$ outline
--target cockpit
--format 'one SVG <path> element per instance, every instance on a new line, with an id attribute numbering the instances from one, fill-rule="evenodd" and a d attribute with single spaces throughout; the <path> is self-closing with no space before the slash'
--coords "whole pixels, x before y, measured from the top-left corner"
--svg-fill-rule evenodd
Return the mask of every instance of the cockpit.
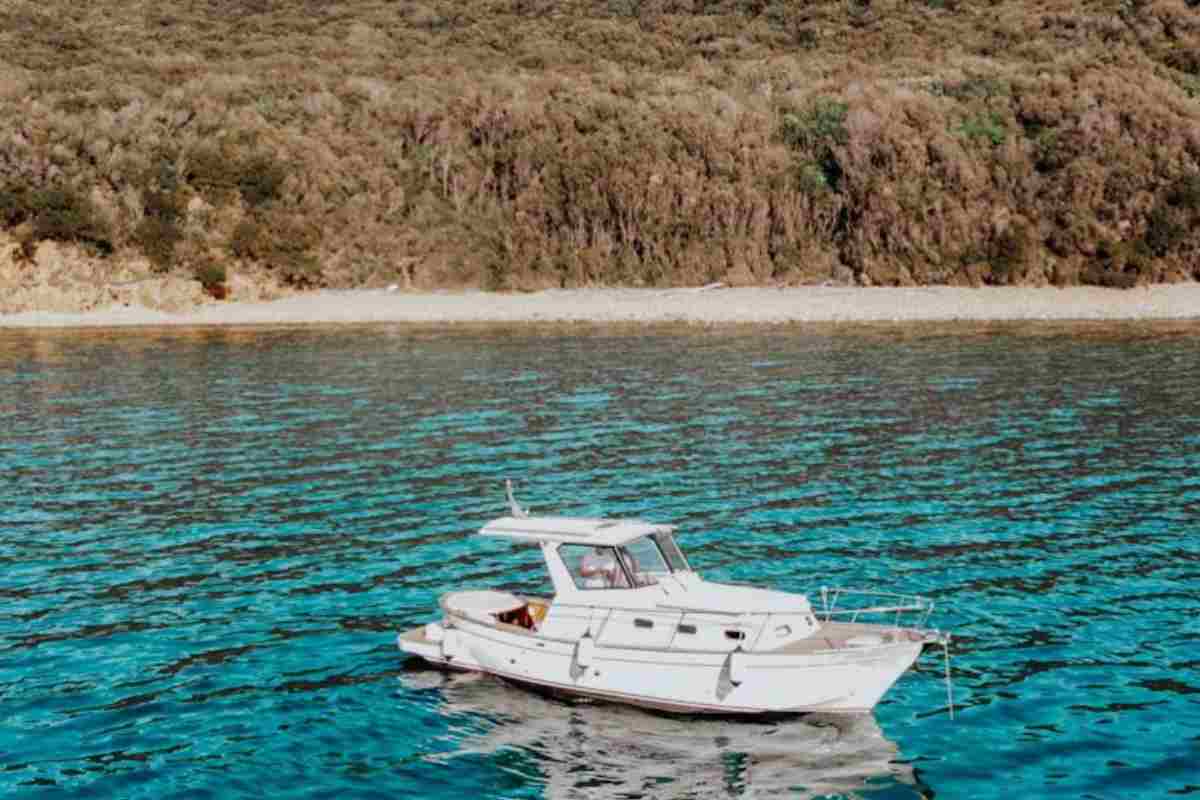
<path id="1" fill-rule="evenodd" d="M 559 553 L 577 589 L 629 589 L 655 585 L 662 576 L 691 570 L 669 532 L 657 532 L 638 537 L 618 546 L 599 546 L 580 544 L 564 544 L 559 547 Z"/>

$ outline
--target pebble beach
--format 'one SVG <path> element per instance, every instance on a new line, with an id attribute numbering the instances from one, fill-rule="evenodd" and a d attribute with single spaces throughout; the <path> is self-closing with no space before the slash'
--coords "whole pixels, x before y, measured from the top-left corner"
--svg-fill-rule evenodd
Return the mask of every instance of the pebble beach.
<path id="1" fill-rule="evenodd" d="M 598 289 L 554 290 L 531 293 L 446 292 L 420 293 L 392 290 L 317 291 L 268 302 L 212 302 L 173 314 L 125 304 L 81 313 L 28 312 L 0 315 L 0 327 L 230 326 L 393 323 L 435 324 L 484 323 L 650 323 L 745 324 L 991 321 L 1127 321 L 1200 319 L 1200 284 L 1172 284 L 1120 290 L 1091 287 L 1055 288 L 970 288 L 948 287 L 890 288 L 831 287 L 766 288 Z"/>

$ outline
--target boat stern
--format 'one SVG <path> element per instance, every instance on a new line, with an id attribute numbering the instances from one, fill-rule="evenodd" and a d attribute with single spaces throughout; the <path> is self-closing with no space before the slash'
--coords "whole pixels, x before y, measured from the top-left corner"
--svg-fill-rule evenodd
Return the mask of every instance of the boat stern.
<path id="1" fill-rule="evenodd" d="M 446 663 L 443 652 L 446 630 L 439 623 L 430 623 L 397 634 L 397 646 L 401 651 L 424 658 L 434 663 Z"/>

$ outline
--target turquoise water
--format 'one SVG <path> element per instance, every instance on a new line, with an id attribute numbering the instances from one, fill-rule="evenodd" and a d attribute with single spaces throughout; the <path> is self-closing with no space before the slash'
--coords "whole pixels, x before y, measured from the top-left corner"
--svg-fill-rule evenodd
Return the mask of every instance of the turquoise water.
<path id="1" fill-rule="evenodd" d="M 851 329 L 419 331 L 405 328 L 152 334 L 0 333 L 0 797 L 810 797 L 1165 797 L 1200 792 L 1200 328 L 916 328 Z M 676 719 L 615 707 L 564 704 L 475 677 L 450 678 L 406 663 L 393 645 L 396 631 L 431 620 L 439 592 L 465 586 L 545 591 L 537 552 L 471 539 L 471 531 L 503 510 L 501 480 L 510 475 L 535 512 L 634 515 L 676 524 L 692 563 L 708 577 L 809 592 L 826 585 L 866 585 L 925 594 L 937 600 L 934 622 L 956 632 L 953 664 L 959 716 L 948 719 L 939 660 L 928 654 L 868 718 L 746 722 Z"/>

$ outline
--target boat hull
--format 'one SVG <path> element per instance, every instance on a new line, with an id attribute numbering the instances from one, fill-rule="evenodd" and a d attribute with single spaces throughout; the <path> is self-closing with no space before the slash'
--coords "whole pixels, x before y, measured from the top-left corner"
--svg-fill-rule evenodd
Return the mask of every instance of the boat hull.
<path id="1" fill-rule="evenodd" d="M 400 634 L 399 648 L 444 668 L 483 672 L 545 692 L 567 696 L 628 704 L 663 711 L 709 714 L 834 713 L 862 713 L 869 712 L 918 657 L 925 641 L 921 636 L 890 637 L 876 645 L 802 653 L 775 652 L 753 653 L 702 652 L 633 647 L 582 645 L 580 641 L 553 639 L 514 629 L 494 627 L 467 620 L 456 620 L 453 628 L 431 632 L 428 625 Z"/>

